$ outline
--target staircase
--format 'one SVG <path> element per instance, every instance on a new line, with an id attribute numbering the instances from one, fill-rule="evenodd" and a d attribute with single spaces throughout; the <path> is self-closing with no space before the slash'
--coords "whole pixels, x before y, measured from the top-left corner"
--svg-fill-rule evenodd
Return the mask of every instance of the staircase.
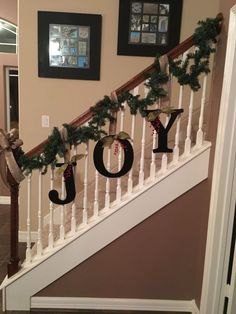
<path id="1" fill-rule="evenodd" d="M 209 74 L 203 74 L 200 79 L 202 87 L 197 93 L 187 87 L 179 86 L 173 77 L 170 82 L 172 94 L 169 101 L 172 107 L 185 110 L 183 114 L 177 118 L 168 135 L 168 147 L 173 148 L 173 153 L 152 153 L 157 146 L 158 135 L 146 119 L 140 116 L 130 115 L 126 103 L 123 103 L 123 109 L 118 112 L 116 117 L 117 125 L 116 133 L 124 131 L 130 135 L 130 141 L 134 151 L 134 163 L 128 174 L 117 178 L 107 178 L 101 175 L 94 166 L 93 157 L 94 143 L 90 141 L 82 145 L 70 147 L 70 156 L 83 153 L 85 157 L 74 166 L 74 176 L 76 188 L 76 198 L 69 204 L 57 206 L 49 201 L 47 194 L 48 190 L 57 189 L 62 199 L 65 198 L 65 178 L 57 175 L 56 170 L 52 168 L 44 176 L 41 169 L 27 175 L 25 182 L 28 198 L 27 204 L 26 237 L 26 258 L 19 271 L 10 277 L 6 277 L 1 286 L 3 293 L 3 308 L 9 310 L 29 310 L 38 305 L 33 296 L 53 282 L 119 237 L 207 178 L 211 143 L 204 140 L 205 133 L 204 114 L 209 84 Z M 132 91 L 133 95 L 147 96 L 148 89 L 145 83 L 147 78 L 155 69 L 152 65 L 120 88 L 116 90 L 116 94 L 126 91 Z M 122 148 L 113 145 L 104 149 L 104 163 L 110 172 L 118 172 L 122 167 L 124 156 Z M 184 61 L 188 53 L 196 49 L 193 45 L 192 36 L 167 54 L 171 57 Z M 88 111 L 75 120 L 71 124 L 78 127 L 86 125 L 91 117 L 92 112 Z M 28 153 L 28 157 L 41 153 L 44 142 Z M 161 121 L 163 125 L 167 125 L 170 117 L 164 114 Z M 161 101 L 155 104 L 155 110 L 162 107 Z M 197 313 L 194 309 L 189 307 L 185 310 Z M 76 307 L 90 309 L 88 304 L 87 307 Z M 117 307 L 113 309 L 126 309 Z"/>

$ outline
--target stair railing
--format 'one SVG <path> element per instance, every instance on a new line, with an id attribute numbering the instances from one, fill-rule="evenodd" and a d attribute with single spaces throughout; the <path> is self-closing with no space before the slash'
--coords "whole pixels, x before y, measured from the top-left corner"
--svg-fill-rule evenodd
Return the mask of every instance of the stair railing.
<path id="1" fill-rule="evenodd" d="M 57 171 L 52 167 L 45 176 L 40 169 L 31 172 L 27 177 L 27 211 L 26 232 L 27 236 L 26 251 L 26 258 L 23 267 L 40 260 L 44 254 L 49 253 L 66 239 L 74 236 L 88 226 L 90 222 L 94 223 L 101 215 L 106 214 L 116 209 L 125 200 L 134 195 L 144 187 L 165 175 L 169 169 L 178 166 L 179 161 L 190 157 L 192 153 L 204 146 L 204 108 L 207 102 L 207 87 L 208 73 L 201 76 L 202 89 L 196 93 L 192 92 L 190 88 L 181 86 L 176 90 L 176 81 L 172 78 L 170 83 L 172 88 L 171 103 L 176 109 L 185 109 L 182 117 L 178 117 L 169 134 L 169 144 L 173 149 L 173 153 L 154 154 L 153 149 L 157 148 L 157 133 L 143 117 L 128 114 L 127 104 L 123 103 L 122 110 L 117 111 L 117 132 L 124 131 L 129 133 L 134 153 L 134 163 L 128 174 L 118 178 L 105 178 L 95 168 L 90 156 L 94 149 L 94 145 L 91 141 L 79 146 L 72 146 L 68 153 L 73 156 L 78 153 L 83 153 L 84 157 L 73 170 L 77 193 L 75 199 L 69 204 L 57 206 L 50 201 L 43 191 L 55 189 L 59 191 L 61 199 L 65 198 L 65 184 L 64 177 L 57 177 Z M 11 190 L 12 204 L 12 216 L 11 257 L 14 261 L 8 275 L 10 277 L 19 270 L 19 261 L 17 249 L 18 243 L 18 202 L 17 187 L 14 183 Z M 145 95 L 148 91 L 145 82 L 155 69 L 155 64 L 154 63 L 115 91 L 116 95 L 128 91 L 135 95 Z M 121 169 L 124 156 L 122 148 L 117 144 L 104 149 L 104 161 L 107 171 L 116 172 Z M 183 62 L 188 52 L 194 51 L 193 35 L 168 53 L 167 56 L 173 59 L 179 59 Z M 70 123 L 73 126 L 79 127 L 86 124 L 92 118 L 92 112 L 88 110 Z M 28 157 L 39 155 L 48 141 L 46 140 L 27 153 Z M 37 200 L 32 195 L 33 184 L 38 186 Z M 169 120 L 168 116 L 162 119 L 162 123 L 166 126 Z M 33 224 L 37 224 L 36 231 L 31 229 Z M 160 108 L 160 102 L 155 104 L 155 108 Z M 33 241 L 35 244 L 32 248 Z"/>

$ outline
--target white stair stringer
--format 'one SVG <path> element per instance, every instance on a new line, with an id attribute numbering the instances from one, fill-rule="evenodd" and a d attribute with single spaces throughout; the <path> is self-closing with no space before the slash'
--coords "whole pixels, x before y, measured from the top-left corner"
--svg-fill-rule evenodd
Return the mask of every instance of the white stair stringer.
<path id="1" fill-rule="evenodd" d="M 140 189 L 135 188 L 133 194 L 127 198 L 123 197 L 122 202 L 118 204 L 113 203 L 110 210 L 106 212 L 101 212 L 99 217 L 95 221 L 91 220 L 83 228 L 79 229 L 73 237 L 68 238 L 62 243 L 57 242 L 54 248 L 49 251 L 45 250 L 41 258 L 34 261 L 29 265 L 25 266 L 15 275 L 8 279 L 6 278 L 0 287 L 3 291 L 3 307 L 7 310 L 30 310 L 31 304 L 31 297 L 100 250 L 159 210 L 195 186 L 208 177 L 208 169 L 211 143 L 205 142 L 201 148 L 193 149 L 190 155 L 185 157 L 181 157 L 178 163 L 170 165 L 167 171 L 162 175 L 159 174 L 155 181 L 146 180 L 144 186 Z"/>

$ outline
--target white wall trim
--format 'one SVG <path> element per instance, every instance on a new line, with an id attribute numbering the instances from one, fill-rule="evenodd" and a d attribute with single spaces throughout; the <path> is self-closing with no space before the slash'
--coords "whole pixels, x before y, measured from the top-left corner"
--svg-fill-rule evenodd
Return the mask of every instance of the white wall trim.
<path id="1" fill-rule="evenodd" d="M 5 288 L 3 288 L 2 291 L 2 310 L 4 313 L 6 309 L 5 300 Z"/>
<path id="2" fill-rule="evenodd" d="M 228 253 L 227 242 L 228 230 L 230 234 L 230 224 L 232 224 L 232 197 L 235 197 L 232 190 L 234 177 L 236 150 L 236 91 L 235 87 L 236 75 L 236 5 L 231 9 L 230 16 L 228 38 L 225 67 L 218 126 L 218 128 L 215 157 L 209 218 L 206 251 L 202 292 L 200 311 L 201 314 L 218 314 L 223 313 L 222 304 L 222 294 L 223 282 L 226 286 L 225 278 L 224 263 Z"/>
<path id="3" fill-rule="evenodd" d="M 38 292 L 103 248 L 113 241 L 181 195 L 189 190 L 207 178 L 208 174 L 209 157 L 211 144 L 206 142 L 201 149 L 194 150 L 190 156 L 181 159 L 177 166 L 173 164 L 164 175 L 153 182 L 147 181 L 143 188 L 134 192 L 132 199 L 128 198 L 119 203 L 114 204 L 111 210 L 101 214 L 96 221 L 89 221 L 88 225 L 78 231 L 73 237 L 69 237 L 64 241 L 63 245 L 56 245 L 53 249 L 43 252 L 42 258 L 35 259 L 32 263 L 24 267 L 15 275 L 3 282 L 0 288 L 6 287 L 6 310 L 30 310 L 30 298 Z M 42 274 L 47 274 L 47 276 L 42 276 Z M 163 197 L 156 197 L 160 195 Z"/>
<path id="4" fill-rule="evenodd" d="M 192 300 L 192 314 L 200 314 L 200 311 L 195 301 L 196 300 Z"/>
<path id="5" fill-rule="evenodd" d="M 10 196 L 0 196 L 0 205 L 10 205 Z"/>
<path id="6" fill-rule="evenodd" d="M 19 231 L 18 235 L 19 241 L 20 242 L 27 242 L 27 231 Z M 38 238 L 38 233 L 36 232 L 31 232 L 31 240 L 32 242 L 36 242 Z"/>
<path id="7" fill-rule="evenodd" d="M 175 300 L 165 300 L 143 299 L 109 298 L 90 298 L 72 297 L 68 298 L 64 297 L 31 297 L 31 309 L 60 309 L 95 310 L 119 310 L 142 311 L 152 311 L 185 312 L 190 312 L 193 314 L 198 314 L 195 310 L 195 301 Z"/>

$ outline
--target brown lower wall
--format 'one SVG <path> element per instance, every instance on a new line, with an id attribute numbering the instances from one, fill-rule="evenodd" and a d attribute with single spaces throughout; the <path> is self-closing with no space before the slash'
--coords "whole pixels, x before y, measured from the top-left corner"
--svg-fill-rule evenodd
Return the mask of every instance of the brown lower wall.
<path id="1" fill-rule="evenodd" d="M 204 251 L 204 241 L 206 233 L 206 225 L 210 191 L 210 181 L 206 180 L 143 222 L 75 268 L 40 292 L 38 296 L 77 297 L 102 297 L 176 299 L 183 299 L 190 300 L 195 298 L 195 286 L 200 294 L 201 284 L 201 274 L 196 275 L 196 271 L 199 260 L 203 263 L 203 258 L 199 258 L 199 254 Z"/>

